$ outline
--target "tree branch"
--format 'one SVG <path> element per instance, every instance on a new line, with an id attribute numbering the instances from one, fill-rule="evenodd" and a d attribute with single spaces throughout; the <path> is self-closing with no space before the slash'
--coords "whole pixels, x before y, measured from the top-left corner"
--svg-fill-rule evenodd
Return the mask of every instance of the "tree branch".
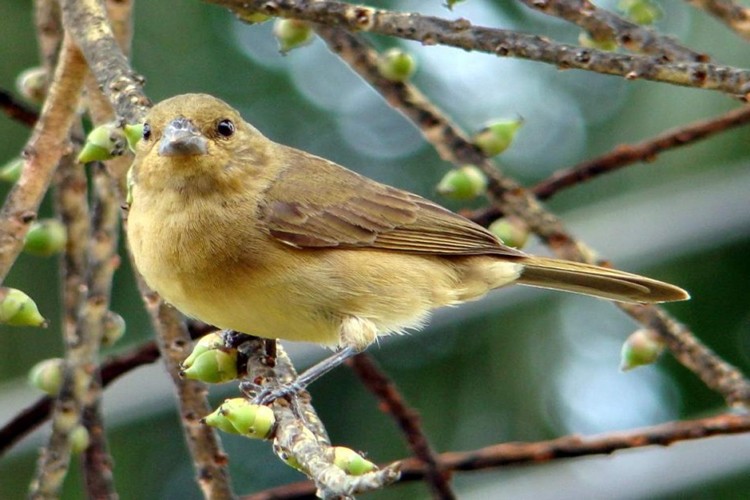
<path id="1" fill-rule="evenodd" d="M 205 0 L 211 3 L 220 4 L 237 11 L 260 12 L 274 16 L 300 19 L 324 25 L 341 27 L 353 32 L 360 31 L 417 41 L 425 45 L 446 45 L 466 50 L 483 52 L 502 57 L 511 57 L 532 60 L 551 64 L 561 69 L 579 69 L 620 76 L 630 80 L 641 79 L 722 92 L 743 97 L 750 92 L 750 70 L 698 62 L 667 62 L 662 57 L 620 54 L 553 42 L 544 37 L 506 30 L 475 26 L 465 19 L 451 20 L 411 13 L 401 13 L 327 0 L 314 1 L 306 0 Z"/>
<path id="2" fill-rule="evenodd" d="M 640 52 L 664 58 L 668 61 L 708 62 L 709 58 L 706 54 L 699 53 L 683 46 L 674 38 L 662 35 L 653 30 L 631 22 L 609 11 L 599 8 L 588 0 L 548 0 L 541 2 L 534 0 L 518 0 L 529 7 L 555 17 L 564 19 L 579 26 L 588 32 L 594 40 L 601 41 L 613 40 L 620 46 L 635 52 Z"/>

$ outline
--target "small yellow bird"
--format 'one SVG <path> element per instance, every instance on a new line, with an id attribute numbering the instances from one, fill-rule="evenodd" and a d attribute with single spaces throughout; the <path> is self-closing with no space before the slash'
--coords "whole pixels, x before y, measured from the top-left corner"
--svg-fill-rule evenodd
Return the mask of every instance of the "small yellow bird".
<path id="1" fill-rule="evenodd" d="M 477 224 L 419 196 L 374 181 L 327 160 L 269 140 L 224 102 L 206 94 L 185 94 L 161 102 L 148 113 L 131 172 L 131 202 L 127 231 L 136 265 L 150 287 L 185 314 L 222 328 L 259 336 L 347 347 L 350 353 L 363 350 L 379 336 L 422 326 L 433 309 L 480 298 L 490 290 L 513 283 L 562 290 L 627 302 L 663 302 L 689 299 L 688 293 L 676 286 L 625 272 L 569 261 L 532 256 L 503 245 L 495 236 Z"/>

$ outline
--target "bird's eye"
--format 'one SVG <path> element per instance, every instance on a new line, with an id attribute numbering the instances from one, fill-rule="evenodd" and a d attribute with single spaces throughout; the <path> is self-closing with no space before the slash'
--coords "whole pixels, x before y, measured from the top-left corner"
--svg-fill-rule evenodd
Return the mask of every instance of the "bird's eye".
<path id="1" fill-rule="evenodd" d="M 227 119 L 222 119 L 224 120 L 219 121 L 216 128 L 219 135 L 223 137 L 227 138 L 233 135 L 235 131 L 235 125 L 231 120 Z"/>
<path id="2" fill-rule="evenodd" d="M 147 141 L 151 138 L 152 132 L 150 125 L 148 123 L 144 123 L 143 127 L 142 138 Z"/>

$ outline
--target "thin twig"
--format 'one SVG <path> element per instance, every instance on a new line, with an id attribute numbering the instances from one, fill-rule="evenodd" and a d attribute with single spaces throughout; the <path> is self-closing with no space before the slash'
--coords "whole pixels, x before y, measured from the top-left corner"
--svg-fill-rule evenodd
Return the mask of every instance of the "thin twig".
<path id="1" fill-rule="evenodd" d="M 34 126 L 38 118 L 38 113 L 33 109 L 24 103 L 16 99 L 6 90 L 0 90 L 0 109 L 9 117 L 21 123 L 30 127 Z"/>
<path id="2" fill-rule="evenodd" d="M 619 450 L 641 448 L 651 446 L 668 446 L 677 442 L 701 439 L 712 436 L 737 434 L 750 432 L 750 415 L 724 414 L 718 416 L 688 421 L 672 422 L 645 428 L 585 437 L 573 435 L 552 440 L 529 443 L 504 443 L 464 452 L 447 452 L 439 455 L 439 464 L 444 470 L 457 471 L 474 471 L 528 463 L 546 463 L 560 459 L 611 454 Z M 314 494 L 315 489 L 311 482 L 300 482 L 269 489 L 243 497 L 242 500 L 286 500 L 308 498 Z M 399 482 L 423 480 L 426 473 L 424 463 L 412 457 L 402 460 L 402 475 Z"/>
<path id="3" fill-rule="evenodd" d="M 432 448 L 422 428 L 419 415 L 416 411 L 406 405 L 403 397 L 396 386 L 380 369 L 372 357 L 364 352 L 347 361 L 367 389 L 377 397 L 381 402 L 385 412 L 393 418 L 402 430 L 415 457 L 424 464 L 425 478 L 432 491 L 435 498 L 444 499 L 452 499 L 456 496 L 450 484 L 450 475 L 440 467 L 437 455 Z"/>
<path id="4" fill-rule="evenodd" d="M 588 32 L 593 39 L 599 41 L 614 41 L 619 45 L 629 50 L 662 57 L 669 61 L 709 62 L 709 57 L 705 54 L 699 53 L 681 45 L 676 39 L 662 35 L 651 29 L 629 21 L 609 11 L 598 7 L 588 0 L 548 0 L 541 2 L 537 0 L 519 0 L 529 7 L 553 16 L 564 19 L 577 25 Z"/>
<path id="5" fill-rule="evenodd" d="M 733 128 L 747 124 L 750 120 L 750 106 L 744 106 L 711 119 L 697 121 L 665 132 L 642 142 L 631 145 L 620 145 L 611 151 L 605 154 L 574 166 L 568 169 L 557 171 L 553 175 L 537 184 L 531 189 L 538 198 L 543 200 L 551 197 L 561 190 L 588 181 L 597 176 L 612 172 L 637 162 L 652 162 L 662 152 L 682 146 L 688 145 Z"/>
<path id="6" fill-rule="evenodd" d="M 731 0 L 685 0 L 689 3 L 710 13 L 734 31 L 740 36 L 746 39 L 750 39 L 750 8 L 739 4 Z"/>
<path id="7" fill-rule="evenodd" d="M 400 13 L 328 0 L 312 2 L 300 0 L 205 0 L 211 3 L 223 5 L 235 11 L 260 12 L 275 16 L 300 19 L 329 26 L 337 26 L 353 31 L 361 31 L 418 41 L 425 45 L 443 45 L 505 57 L 512 57 L 548 63 L 562 69 L 578 69 L 619 76 L 630 80 L 641 79 L 722 92 L 744 97 L 750 90 L 750 70 L 698 62 L 670 62 L 661 57 L 646 55 L 628 55 L 552 42 L 545 37 L 517 32 L 473 25 L 466 19 L 450 20 L 413 13 Z"/>
<path id="8" fill-rule="evenodd" d="M 61 54 L 59 64 L 39 119 L 24 150 L 25 161 L 20 179 L 14 185 L 7 197 L 0 212 L 0 282 L 4 281 L 7 274 L 22 248 L 24 237 L 32 223 L 36 218 L 39 205 L 52 179 L 55 168 L 61 157 L 68 149 L 68 135 L 76 113 L 76 108 L 81 90 L 86 69 L 83 59 L 72 42 L 68 42 Z"/>
<path id="9" fill-rule="evenodd" d="M 51 412 L 53 399 L 47 396 L 39 399 L 28 407 L 22 410 L 8 422 L 0 428 L 0 457 L 24 437 L 41 425 L 48 419 Z M 99 368 L 103 387 L 107 386 L 114 381 L 138 367 L 155 362 L 159 357 L 159 352 L 155 342 L 151 341 L 138 346 L 126 353 L 106 359 Z"/>

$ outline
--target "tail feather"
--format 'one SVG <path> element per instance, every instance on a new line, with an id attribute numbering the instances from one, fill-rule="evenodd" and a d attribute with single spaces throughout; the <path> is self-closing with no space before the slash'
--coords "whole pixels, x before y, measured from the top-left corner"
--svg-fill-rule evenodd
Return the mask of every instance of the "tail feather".
<path id="1" fill-rule="evenodd" d="M 525 285 L 566 291 L 626 302 L 635 302 L 654 303 L 686 300 L 691 297 L 685 290 L 673 285 L 634 274 L 607 268 L 571 261 L 537 257 L 529 257 L 521 261 L 524 267 L 517 283 Z"/>

